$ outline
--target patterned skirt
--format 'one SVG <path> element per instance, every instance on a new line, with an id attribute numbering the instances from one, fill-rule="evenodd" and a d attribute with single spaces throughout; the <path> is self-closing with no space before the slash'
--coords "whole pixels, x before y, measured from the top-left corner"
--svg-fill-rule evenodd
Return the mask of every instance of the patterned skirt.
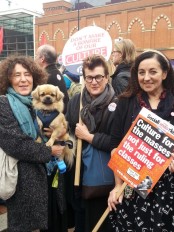
<path id="1" fill-rule="evenodd" d="M 146 199 L 144 199 L 136 193 L 134 193 L 134 197 L 130 199 L 123 199 L 122 204 L 118 205 L 116 212 L 111 212 L 109 216 L 110 221 L 112 225 L 113 231 L 118 232 L 123 232 L 121 231 L 128 232 L 174 232 L 174 174 L 171 174 L 168 169 L 166 171 L 153 189 L 153 191 L 148 195 Z"/>

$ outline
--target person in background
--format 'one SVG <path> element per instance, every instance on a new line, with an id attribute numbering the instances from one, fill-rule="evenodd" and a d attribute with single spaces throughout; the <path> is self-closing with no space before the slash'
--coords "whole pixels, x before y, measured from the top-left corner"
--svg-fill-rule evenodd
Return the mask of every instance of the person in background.
<path id="1" fill-rule="evenodd" d="M 51 175 L 47 176 L 48 180 L 48 187 L 49 199 L 48 197 L 49 202 L 48 209 L 49 213 L 48 218 L 48 230 L 42 230 L 42 232 L 55 232 L 59 231 L 62 232 L 66 232 L 67 230 L 67 206 L 65 196 L 65 177 L 63 173 L 62 174 L 58 173 L 58 188 L 53 187 L 53 185 L 55 178 L 57 174 L 57 169 L 54 169 L 54 170 Z M 35 60 L 41 67 L 45 69 L 48 74 L 48 79 L 47 83 L 50 84 L 60 87 L 59 88 L 64 94 L 64 112 L 62 113 L 66 113 L 67 107 L 67 106 L 69 99 L 64 79 L 60 71 L 58 70 L 56 62 L 57 62 L 57 54 L 55 48 L 50 45 L 46 44 L 39 47 L 36 52 Z M 63 191 L 63 196 L 62 194 Z"/>
<path id="2" fill-rule="evenodd" d="M 8 231 L 11 232 L 17 231 L 24 232 L 33 231 L 39 229 L 47 229 L 48 225 L 47 221 L 48 217 L 48 200 L 47 177 L 45 166 L 45 163 L 49 161 L 52 155 L 57 156 L 63 151 L 64 147 L 59 145 L 55 145 L 51 147 L 46 147 L 46 144 L 36 143 L 37 135 L 34 124 L 35 117 L 35 113 L 32 108 L 32 103 L 31 92 L 37 85 L 45 83 L 47 79 L 47 74 L 34 62 L 32 58 L 21 56 L 15 56 L 13 57 L 9 57 L 2 61 L 0 65 L 0 136 L 0 140 L 1 148 L 10 156 L 18 160 L 17 166 L 18 170 L 18 180 L 15 194 L 9 199 L 6 202 L 8 213 Z"/>
<path id="3" fill-rule="evenodd" d="M 114 113 L 116 106 L 115 99 L 115 95 L 114 91 L 112 87 L 108 82 L 109 78 L 108 68 L 107 64 L 105 60 L 102 56 L 94 55 L 86 58 L 83 62 L 82 68 L 85 86 L 82 93 L 82 109 L 80 113 L 83 124 L 79 124 L 79 118 L 80 102 L 81 94 L 77 94 L 69 101 L 66 116 L 67 120 L 69 124 L 70 132 L 78 138 L 82 140 L 82 152 L 90 143 L 99 150 L 106 151 L 110 150 L 110 141 L 111 137 L 110 134 L 113 122 Z M 104 196 L 100 197 L 96 197 L 87 200 L 82 198 L 82 187 L 80 184 L 79 189 L 76 185 L 76 188 L 72 187 L 72 192 L 70 195 L 75 213 L 75 232 L 91 232 L 94 227 L 100 218 L 107 206 L 107 199 L 109 192 Z M 100 232 L 109 232 L 110 230 L 109 226 L 106 220 L 102 226 Z M 70 175 L 72 181 L 71 186 L 75 185 L 74 184 L 74 175 L 73 170 Z M 81 179 L 83 175 L 83 164 L 82 162 L 81 173 Z M 106 115 L 103 119 L 102 115 Z M 105 164 L 107 168 L 107 163 L 105 163 Z"/>
<path id="4" fill-rule="evenodd" d="M 114 88 L 116 96 L 120 95 L 125 89 L 127 87 L 130 77 L 130 70 L 131 66 L 135 59 L 136 55 L 136 50 L 135 46 L 131 40 L 129 39 L 124 39 L 120 37 L 119 38 L 114 40 L 114 42 L 112 54 L 112 60 L 115 67 L 116 67 L 115 71 L 112 76 L 111 74 L 111 79 L 112 87 Z"/>
<path id="5" fill-rule="evenodd" d="M 115 71 L 116 69 L 116 68 L 113 63 L 112 59 L 110 58 L 107 62 L 109 74 L 109 83 L 112 83 L 112 81 L 111 77 Z"/>
<path id="6" fill-rule="evenodd" d="M 81 86 L 82 86 L 80 82 L 80 75 L 77 75 L 70 72 L 62 65 L 59 69 L 63 76 L 67 90 L 69 97 L 70 100 L 76 93 L 80 93 L 81 91 Z"/>
<path id="7" fill-rule="evenodd" d="M 142 108 L 145 107 L 163 119 L 168 121 L 174 125 L 174 119 L 173 115 L 174 107 L 174 72 L 170 63 L 166 56 L 162 53 L 156 50 L 146 50 L 135 59 L 135 62 L 131 70 L 131 77 L 129 85 L 126 91 L 120 96 L 116 111 L 115 110 L 114 123 L 111 133 L 111 150 L 117 147 L 129 129 L 132 123 Z M 111 213 L 110 217 L 114 232 L 125 231 L 139 232 L 142 231 L 152 231 L 159 232 L 164 231 L 169 232 L 174 231 L 174 212 L 173 208 L 174 202 L 174 158 L 173 160 L 153 189 L 149 194 L 145 200 L 136 192 L 132 192 L 130 199 L 125 199 L 123 192 L 120 197 L 116 200 L 116 194 L 123 182 L 118 176 L 115 176 L 116 182 L 116 186 L 110 193 L 108 200 L 108 205 L 110 210 L 115 209 Z"/>
<path id="8" fill-rule="evenodd" d="M 54 47 L 48 44 L 47 44 L 40 46 L 37 50 L 35 56 L 35 61 L 42 67 L 47 71 L 48 75 L 48 79 L 47 84 L 51 84 L 59 87 L 60 91 L 62 91 L 64 94 L 64 113 L 66 113 L 67 104 L 69 100 L 69 99 L 65 83 L 64 79 L 61 73 L 57 67 L 57 55 L 56 51 Z"/>
<path id="9" fill-rule="evenodd" d="M 72 73 L 70 72 L 65 68 L 62 74 L 64 74 L 70 78 L 71 80 L 71 82 L 78 83 L 79 83 L 80 79 L 80 76 Z"/>

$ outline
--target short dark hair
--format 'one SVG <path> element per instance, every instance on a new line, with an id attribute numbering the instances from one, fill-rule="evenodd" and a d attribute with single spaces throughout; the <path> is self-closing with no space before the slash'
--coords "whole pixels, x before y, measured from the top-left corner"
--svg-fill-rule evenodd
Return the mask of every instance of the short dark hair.
<path id="1" fill-rule="evenodd" d="M 99 66 L 102 66 L 104 68 L 104 72 L 105 76 L 108 76 L 109 72 L 108 70 L 108 66 L 106 62 L 106 61 L 103 56 L 99 55 L 95 55 L 95 54 L 91 56 L 88 56 L 88 57 L 84 59 L 82 69 L 83 76 L 85 79 L 85 69 L 88 68 L 89 70 L 93 70 L 95 68 Z"/>
<path id="2" fill-rule="evenodd" d="M 30 72 L 33 78 L 33 89 L 37 87 L 37 85 L 39 85 L 43 84 L 47 82 L 48 75 L 45 70 L 35 63 L 35 62 L 32 57 L 20 56 L 11 56 L 7 58 L 0 63 L 0 95 L 6 94 L 7 92 L 8 87 L 12 86 L 11 85 L 10 80 L 9 80 L 12 75 L 16 64 L 20 64 L 26 69 Z"/>

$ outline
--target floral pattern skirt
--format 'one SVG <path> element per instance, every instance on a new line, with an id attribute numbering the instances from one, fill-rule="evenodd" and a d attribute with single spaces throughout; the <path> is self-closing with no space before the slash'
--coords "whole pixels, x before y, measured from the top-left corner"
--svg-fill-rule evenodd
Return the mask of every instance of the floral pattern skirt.
<path id="1" fill-rule="evenodd" d="M 121 231 L 130 232 L 174 232 L 174 174 L 171 174 L 167 169 L 166 171 L 153 189 L 153 191 L 148 195 L 146 199 L 144 199 L 136 193 L 134 193 L 134 197 L 131 199 L 123 199 L 122 204 L 118 205 L 116 212 L 111 212 L 109 216 L 110 221 L 112 225 L 113 231 L 118 232 L 123 232 Z"/>

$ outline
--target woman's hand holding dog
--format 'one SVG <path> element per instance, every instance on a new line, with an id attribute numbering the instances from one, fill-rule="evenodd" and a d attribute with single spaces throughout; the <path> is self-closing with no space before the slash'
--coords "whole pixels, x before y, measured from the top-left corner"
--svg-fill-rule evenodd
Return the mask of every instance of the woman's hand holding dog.
<path id="1" fill-rule="evenodd" d="M 48 137 L 51 137 L 51 135 L 53 131 L 53 129 L 51 128 L 43 128 L 44 132 L 44 135 Z"/>
<path id="2" fill-rule="evenodd" d="M 75 131 L 75 135 L 80 139 L 87 141 L 88 143 L 92 143 L 92 141 L 94 136 L 92 133 L 91 135 L 88 129 L 85 124 L 83 124 L 77 123 L 76 126 Z"/>
<path id="3" fill-rule="evenodd" d="M 57 145 L 53 145 L 51 148 L 51 154 L 54 156 L 59 157 L 62 153 L 65 147 L 66 146 Z"/>
<path id="4" fill-rule="evenodd" d="M 53 134 L 53 129 L 51 128 L 44 128 L 44 135 L 48 137 L 51 137 L 52 132 Z M 66 133 L 67 132 L 65 127 L 62 131 L 61 135 L 56 139 L 59 140 L 59 138 L 63 137 Z"/>

